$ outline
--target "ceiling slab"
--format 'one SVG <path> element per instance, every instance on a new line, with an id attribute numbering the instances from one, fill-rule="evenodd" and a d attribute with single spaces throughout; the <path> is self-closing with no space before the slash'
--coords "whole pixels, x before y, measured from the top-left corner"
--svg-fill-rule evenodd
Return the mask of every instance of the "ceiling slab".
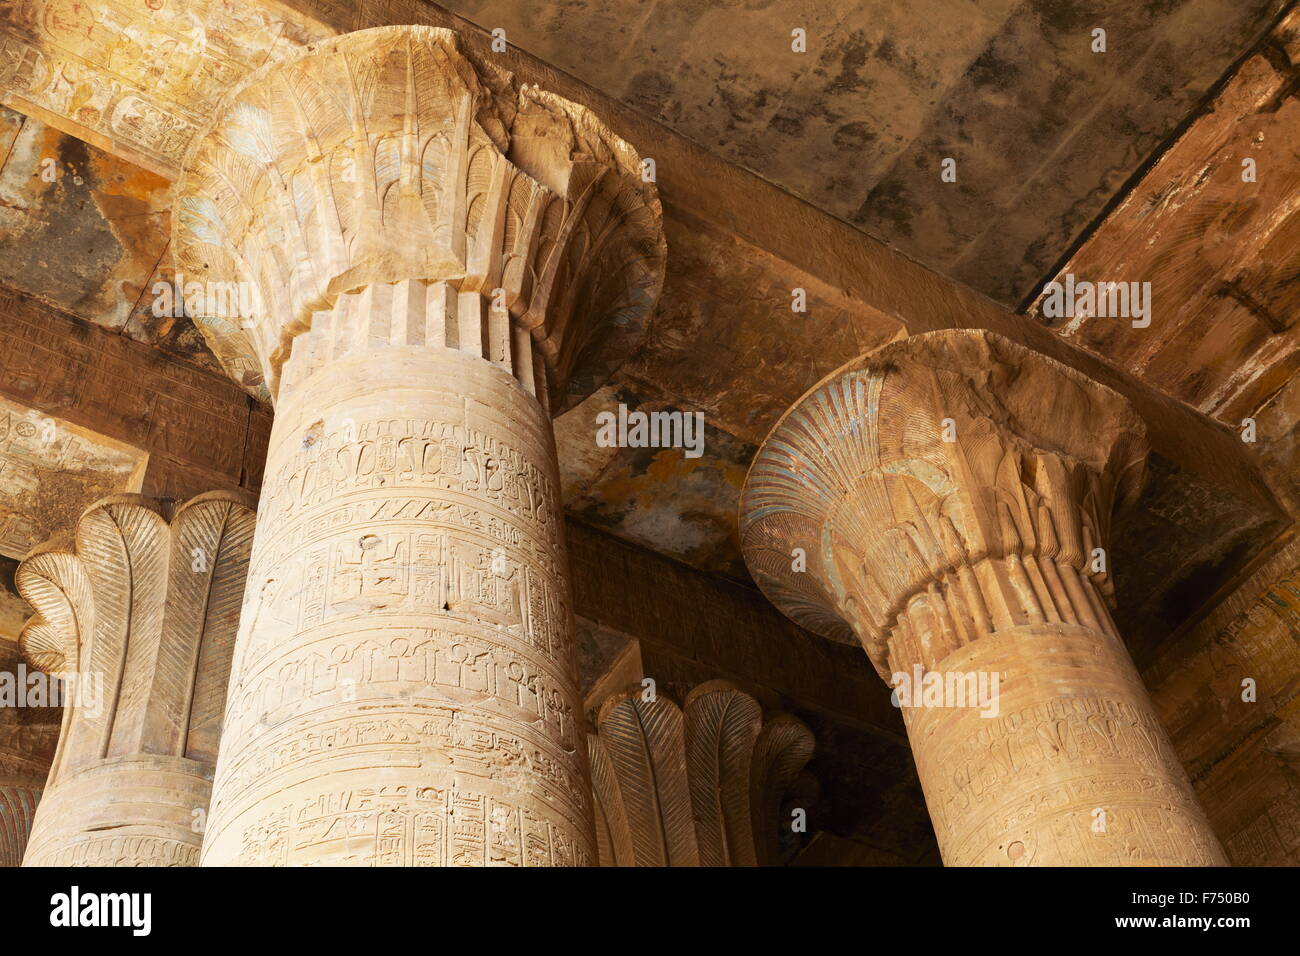
<path id="1" fill-rule="evenodd" d="M 1117 365 L 1157 389 L 1238 429 L 1244 417 L 1256 417 L 1257 440 L 1252 448 L 1276 475 L 1295 475 L 1296 373 L 1300 366 L 1300 91 L 1300 9 L 1291 12 L 1159 157 L 1061 267 L 1054 281 L 1150 282 L 1151 315 L 1148 327 L 1134 327 L 1129 320 L 1093 314 L 1048 315 L 1043 295 L 1033 303 L 1029 314 L 1066 340 Z M 1277 484 L 1287 497 L 1294 495 L 1294 482 Z"/>

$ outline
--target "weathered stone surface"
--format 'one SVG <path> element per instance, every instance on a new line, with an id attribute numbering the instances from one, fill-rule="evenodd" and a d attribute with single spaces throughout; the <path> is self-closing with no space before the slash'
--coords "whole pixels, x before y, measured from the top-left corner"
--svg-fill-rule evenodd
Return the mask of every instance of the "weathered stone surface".
<path id="1" fill-rule="evenodd" d="M 556 3 L 545 0 L 348 0 L 290 0 L 291 6 L 340 31 L 403 21 L 504 30 L 507 41 L 734 165 L 754 171 L 812 208 L 883 240 L 918 261 L 1013 307 L 1029 293 L 1130 176 L 1282 9 L 1286 0 L 1197 0 L 1177 5 L 1107 3 L 1083 5 L 1017 0 L 969 3 L 958 0 L 851 0 L 809 7 L 764 3 L 630 3 L 626 0 Z M 948 156 L 959 162 L 956 183 L 940 181 L 940 163 Z M 690 178 L 698 167 L 662 162 L 665 177 Z M 837 252 L 835 244 L 812 235 L 811 255 Z M 1093 29 L 1106 29 L 1107 53 L 1093 53 Z M 806 31 L 806 54 L 791 49 L 795 27 Z M 657 145 L 619 130 L 645 152 L 658 156 Z M 753 203 L 735 203 L 738 216 L 751 215 Z"/>
<path id="2" fill-rule="evenodd" d="M 660 307 L 632 358 L 556 423 L 560 494 L 570 519 L 582 695 L 636 665 L 676 699 L 719 675 L 742 681 L 766 710 L 790 710 L 816 732 L 819 797 L 801 795 L 814 839 L 802 863 L 937 863 L 938 857 L 899 714 L 862 653 L 809 634 L 778 615 L 748 585 L 737 542 L 736 505 L 745 468 L 770 426 L 808 387 L 850 359 L 904 333 L 985 326 L 1123 393 L 1148 425 L 1150 477 L 1107 549 L 1119 628 L 1231 861 L 1285 863 L 1296 855 L 1295 774 L 1287 550 L 1232 594 L 1240 575 L 1283 541 L 1297 501 L 1299 392 L 1290 320 L 1297 41 L 1296 12 L 1254 43 L 1276 6 L 1206 3 L 1103 12 L 1112 53 L 1092 55 L 1079 17 L 1012 0 L 992 13 L 932 3 L 946 27 L 915 34 L 916 11 L 878 10 L 867 28 L 809 13 L 810 54 L 765 56 L 774 10 L 654 11 L 623 33 L 592 26 L 623 0 L 508 8 L 489 2 L 436 6 L 417 0 L 293 0 L 151 1 L 147 4 L 19 0 L 0 11 L 0 97 L 21 113 L 0 107 L 0 286 L 0 356 L 0 401 L 146 459 L 142 490 L 171 498 L 261 483 L 272 412 L 227 380 L 189 317 L 153 311 L 154 283 L 179 278 L 170 248 L 172 185 L 187 150 L 232 88 L 257 68 L 345 31 L 411 21 L 459 30 L 461 54 L 481 81 L 509 73 L 588 108 L 656 166 L 670 248 Z M 1155 279 L 1154 327 L 1094 317 L 1045 329 L 862 234 L 863 224 L 934 266 L 1012 304 L 1049 267 L 1091 278 Z M 29 707 L 0 715 L 0 762 L 15 768 L 0 852 L 13 857 L 52 751 L 58 710 Z M 306 374 L 393 330 L 395 284 L 338 290 L 295 342 L 317 355 Z M 698 459 L 677 449 L 594 447 L 593 414 L 618 406 L 705 413 L 706 443 Z M 35 494 L 5 499 L 16 554 L 43 528 L 70 525 L 92 491 L 21 446 L 0 481 L 22 469 L 42 482 Z M 12 591 L 12 560 L 0 560 L 0 634 L 31 612 Z M 359 579 L 383 591 L 402 564 L 362 552 Z M 480 350 L 511 376 L 526 370 L 513 341 L 507 368 L 488 314 Z M 318 449 L 317 475 L 355 450 L 364 469 L 366 440 Z M 718 21 L 754 28 L 710 40 L 718 58 L 690 58 Z M 958 158 L 958 184 L 938 184 L 929 154 Z M 493 542 L 479 584 L 508 591 Z M 872 193 L 842 221 L 831 216 L 846 190 Z M 379 226 L 420 231 L 408 202 Z M 385 809 L 371 804 L 347 816 L 348 825 L 376 826 Z M 737 151 L 796 196 L 728 161 Z M 289 561 L 273 611 L 296 601 Z M 440 301 L 460 344 L 462 299 Z M 1242 443 L 1237 422 L 1248 413 L 1258 422 L 1258 442 Z M 1237 57 L 1210 101 L 1194 104 L 1200 90 Z M 1186 118 L 1160 146 L 1158 116 Z M 918 121 L 915 96 L 928 90 L 937 109 Z M 1258 182 L 1239 182 L 1243 157 L 1258 161 Z M 345 526 L 336 543 L 360 545 L 362 528 Z M 410 510 L 381 518 L 383 542 Z M 1257 678 L 1258 701 L 1241 700 L 1243 678 Z M 853 172 L 813 182 L 848 156 Z M 483 592 L 448 573 L 446 591 Z M 753 83 L 780 99 L 746 102 Z M 520 103 L 515 80 L 491 94 Z M 753 117 L 771 109 L 767 133 L 754 133 Z M 793 290 L 806 293 L 807 313 L 790 310 Z M 570 399 L 593 388 L 603 373 L 586 376 Z M 820 114 L 851 106 L 854 123 Z M 655 69 L 635 71 L 650 43 Z M 1051 48 L 1026 68 L 1016 55 Z M 456 480 L 473 484 L 470 454 Z M 508 27 L 504 51 L 487 31 Z M 311 855 L 297 830 L 297 861 Z M 384 377 L 414 368 L 383 363 Z M 792 58 L 812 72 L 787 74 Z"/>
<path id="3" fill-rule="evenodd" d="M 1140 659 L 1147 659 L 1182 621 L 1187 602 L 1231 576 L 1281 530 L 1283 523 L 1246 450 L 1229 429 L 1217 429 L 1087 353 L 1077 353 L 1045 329 L 924 268 L 861 232 L 670 132 L 614 97 L 577 81 L 511 44 L 499 52 L 486 31 L 430 4 L 400 1 L 338 7 L 332 3 L 304 4 L 304 26 L 275 26 L 290 15 L 283 9 L 233 3 L 214 18 L 267 25 L 265 29 L 234 28 L 238 46 L 264 42 L 267 58 L 296 49 L 329 32 L 396 22 L 455 26 L 463 33 L 465 54 L 482 70 L 504 69 L 593 109 L 618 133 L 656 160 L 674 254 L 665 279 L 663 306 L 646 347 L 616 380 L 617 387 L 651 406 L 705 411 L 717 467 L 648 468 L 644 456 L 621 454 L 574 499 L 583 517 L 631 540 L 711 570 L 743 575 L 734 530 L 734 486 L 725 478 L 747 465 L 748 445 L 759 441 L 782 411 L 823 374 L 907 328 L 914 333 L 949 326 L 988 327 L 1073 365 L 1126 394 L 1146 419 L 1154 448 L 1172 467 L 1159 485 L 1178 506 L 1152 501 L 1161 513 L 1147 532 L 1169 536 L 1169 543 L 1136 560 L 1119 561 L 1117 585 L 1125 595 L 1126 630 Z M 123 240 L 123 262 L 68 288 L 96 310 L 108 291 L 141 287 L 174 277 L 169 254 L 158 259 L 158 229 L 149 228 L 135 241 L 132 223 L 156 221 L 158 199 L 124 163 L 117 169 L 93 148 L 77 203 L 105 211 L 71 217 L 79 232 Z M 159 319 L 137 304 L 125 333 L 202 362 L 211 358 L 194 350 L 197 334 L 188 318 Z M 107 46 L 103 53 L 82 49 L 78 75 L 87 86 L 122 92 Z M 184 83 L 196 87 L 195 98 L 206 103 L 239 78 L 227 71 L 202 69 L 179 78 L 169 94 L 181 98 Z M 170 16 L 147 22 L 132 19 L 133 44 L 171 50 L 176 44 Z M 67 115 L 39 114 L 62 130 L 76 130 L 104 146 L 141 160 L 128 137 L 104 140 Z M 183 118 L 133 127 L 132 136 L 163 140 L 192 126 Z M 1270 456 L 1280 491 L 1292 494 L 1287 443 Z M 26 149 L 11 151 L 18 179 L 38 156 Z M 1264 441 L 1289 433 L 1288 413 L 1281 407 Z M 797 287 L 808 293 L 808 313 L 790 312 L 790 292 Z M 114 210 L 128 198 L 150 214 L 121 216 Z M 686 515 L 673 514 L 673 492 L 677 489 L 691 501 Z M 561 437 L 561 462 L 577 458 L 580 446 Z M 117 325 L 119 309 L 87 317 Z M 67 146 L 51 141 L 40 152 L 58 157 Z M 192 483 L 194 490 L 220 486 L 212 478 Z M 175 176 L 176 166 L 150 165 L 156 171 Z M 166 96 L 149 101 L 167 115 Z M 1137 32 L 1162 28 L 1144 19 Z M 1001 234 L 992 229 L 985 235 L 996 245 Z M 129 197 L 117 197 L 119 176 Z M 57 285 L 25 291 L 49 294 Z M 56 229 L 50 241 L 66 241 Z"/>
<path id="4" fill-rule="evenodd" d="M 26 660 L 70 687 L 64 726 L 47 787 L 36 814 L 23 864 L 38 866 L 196 865 L 226 702 L 226 690 L 254 523 L 250 498 L 222 492 L 196 497 L 176 510 L 142 496 L 114 496 L 95 504 L 77 522 L 74 549 L 39 548 L 26 558 L 17 571 L 18 590 L 37 611 L 19 639 Z"/>
<path id="5" fill-rule="evenodd" d="M 283 11 L 273 12 L 257 3 L 191 0 L 183 4 L 159 2 L 140 4 L 119 0 L 102 0 L 94 5 L 68 0 L 19 0 L 0 11 L 0 87 L 6 105 L 59 123 L 93 145 L 111 145 L 148 169 L 175 168 L 193 136 L 203 127 L 228 87 L 261 64 L 269 52 L 322 37 L 319 27 Z"/>
<path id="6" fill-rule="evenodd" d="M 67 518 L 85 509 L 92 502 L 110 493 L 138 491 L 142 485 L 147 457 L 143 452 L 0 398 L 0 554 L 20 559 L 36 546 L 64 528 Z"/>
<path id="7" fill-rule="evenodd" d="M 1235 589 L 1219 597 L 1210 613 L 1190 627 L 1144 673 L 1155 707 L 1191 777 L 1231 861 L 1236 865 L 1295 864 L 1300 861 L 1300 805 L 1297 801 L 1297 711 L 1300 688 L 1300 541 L 1293 538 L 1281 547 Z"/>
<path id="8" fill-rule="evenodd" d="M 0 631 L 0 679 L 12 690 L 0 706 L 0 867 L 16 867 L 20 865 L 28 840 L 34 816 L 58 744 L 60 725 L 58 707 L 32 705 L 25 693 L 29 676 L 25 669 L 16 641 L 18 631 L 10 633 L 7 627 Z"/>
<path id="9" fill-rule="evenodd" d="M 264 456 L 268 414 L 224 378 L 169 359 L 158 350 L 76 320 L 26 296 L 0 291 L 0 395 L 40 414 L 95 433 L 97 442 L 125 446 L 149 453 L 142 491 L 153 496 L 184 499 L 214 488 L 255 490 Z M 64 515 L 64 526 L 78 515 L 72 510 Z"/>
<path id="10" fill-rule="evenodd" d="M 1048 318 L 1040 295 L 1029 312 L 1072 342 L 1108 358 L 1162 390 L 1234 426 L 1269 400 L 1298 370 L 1297 333 L 1292 324 L 1300 299 L 1294 279 L 1296 257 L 1300 254 L 1300 175 L 1293 158 L 1300 147 L 1300 102 L 1294 97 L 1295 57 L 1300 48 L 1300 11 L 1292 11 L 1150 168 L 1059 269 L 1058 282 L 1068 273 L 1081 280 L 1151 282 L 1151 327 L 1135 327 L 1126 319 L 1093 314 Z"/>

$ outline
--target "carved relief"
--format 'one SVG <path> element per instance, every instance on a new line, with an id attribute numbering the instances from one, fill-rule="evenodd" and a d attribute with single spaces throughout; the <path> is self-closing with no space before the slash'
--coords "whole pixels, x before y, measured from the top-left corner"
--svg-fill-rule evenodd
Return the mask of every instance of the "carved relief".
<path id="1" fill-rule="evenodd" d="M 152 499 L 129 495 L 104 499 L 85 513 L 77 525 L 75 550 L 37 549 L 18 567 L 17 589 L 37 611 L 22 632 L 19 643 L 29 661 L 80 691 L 68 699 L 63 732 L 24 862 L 31 865 L 139 865 L 163 858 L 191 866 L 196 860 L 208 795 L 226 701 L 226 689 L 254 524 L 251 499 L 224 492 L 196 497 L 174 511 Z M 96 834 L 108 827 L 117 831 L 109 842 Z"/>
<path id="2" fill-rule="evenodd" d="M 927 614 L 948 642 L 931 651 L 927 665 L 982 634 L 1025 623 L 1064 621 L 1111 627 L 1093 592 L 1113 596 L 1108 570 L 1095 568 L 1093 549 L 1106 547 L 1112 501 L 1136 494 L 1145 455 L 1142 425 L 1121 397 L 1070 369 L 987 332 L 953 331 L 916 336 L 866 355 L 826 378 L 777 424 L 751 467 L 741 508 L 744 549 L 759 584 L 795 621 L 837 640 L 862 640 L 882 676 L 913 663 L 903 650 L 909 618 Z M 808 572 L 794 570 L 790 552 L 799 546 L 808 554 Z M 893 632 L 896 644 L 886 651 L 885 640 Z"/>
<path id="3" fill-rule="evenodd" d="M 598 732 L 588 738 L 595 798 L 600 865 L 605 866 L 753 866 L 771 863 L 778 844 L 780 799 L 813 754 L 813 736 L 806 726 L 788 713 L 764 720 L 761 706 L 753 698 L 727 681 L 711 681 L 693 688 L 682 707 L 662 696 L 646 701 L 640 686 L 608 699 L 598 712 Z"/>
<path id="4" fill-rule="evenodd" d="M 516 382 L 481 359 L 448 350 L 406 353 L 398 375 L 412 385 L 395 394 L 364 388 L 349 361 L 324 369 L 277 417 L 231 692 L 204 859 L 207 863 L 494 864 L 592 860 L 590 798 L 575 677 L 571 611 L 558 512 L 554 455 L 545 411 Z M 412 795 L 408 803 L 354 813 L 303 831 L 283 809 L 371 791 Z M 461 818 L 435 817 L 453 827 L 435 839 L 419 794 L 455 792 Z M 419 459 L 439 464 L 418 467 L 397 451 L 405 443 L 429 446 Z M 386 401 L 395 405 L 392 419 L 373 415 Z M 538 848 L 532 854 L 509 851 L 510 841 Z M 354 455 L 360 442 L 375 450 Z"/>
<path id="5" fill-rule="evenodd" d="M 0 398 L 0 553 L 17 559 L 60 530 L 69 515 L 74 515 L 105 494 L 138 490 L 143 476 L 145 453 L 35 410 Z"/>
<path id="6" fill-rule="evenodd" d="M 188 0 L 185 4 L 99 0 L 95 4 L 66 0 L 17 0 L 0 11 L 0 91 L 6 102 L 22 108 L 29 104 L 68 121 L 83 140 L 109 140 L 139 163 L 164 173 L 173 171 L 227 88 L 261 63 L 277 45 L 306 43 L 322 35 L 322 29 L 304 18 L 274 14 L 259 4 L 211 0 Z"/>

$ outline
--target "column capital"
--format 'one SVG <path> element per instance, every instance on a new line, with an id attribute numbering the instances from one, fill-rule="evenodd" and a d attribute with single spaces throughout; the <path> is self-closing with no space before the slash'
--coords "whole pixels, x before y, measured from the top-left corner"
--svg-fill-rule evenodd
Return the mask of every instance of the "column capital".
<path id="1" fill-rule="evenodd" d="M 63 679 L 65 698 L 63 731 L 27 847 L 25 865 L 193 865 L 197 862 L 226 701 L 226 692 L 254 525 L 252 496 L 212 491 L 179 505 L 138 495 L 115 495 L 93 504 L 77 521 L 74 544 L 58 543 L 33 550 L 14 575 L 18 591 L 36 610 L 21 633 L 19 645 L 32 664 Z"/>
<path id="2" fill-rule="evenodd" d="M 156 753 L 214 761 L 224 705 L 225 688 L 251 544 L 255 503 L 250 495 L 212 491 L 178 506 L 141 495 L 114 495 L 96 502 L 78 519 L 74 543 L 63 539 L 31 551 L 14 576 L 19 593 L 36 611 L 19 636 L 19 646 L 30 664 L 55 676 L 103 682 L 84 698 L 93 700 L 94 708 L 78 708 L 79 697 L 73 698 L 70 727 L 61 742 L 55 777 L 109 754 Z"/>
<path id="3" fill-rule="evenodd" d="M 1066 366 L 987 331 L 945 330 L 902 339 L 852 361 L 817 384 L 778 422 L 757 453 L 741 497 L 741 540 L 748 567 L 762 590 L 795 622 L 829 638 L 863 645 L 885 679 L 895 664 L 934 663 L 952 649 L 993 631 L 1036 621 L 1096 624 L 1106 613 L 1090 590 L 1113 597 L 1107 563 L 1094 560 L 1095 549 L 1106 547 L 1112 505 L 1137 494 L 1146 455 L 1144 426 L 1121 396 Z M 938 622 L 924 631 L 943 639 L 897 659 L 890 637 L 915 601 Z"/>
<path id="4" fill-rule="evenodd" d="M 328 343 L 311 342 L 309 362 L 360 347 L 438 345 L 475 353 L 506 367 L 556 413 L 598 387 L 642 338 L 662 285 L 665 251 L 659 200 L 636 152 L 583 107 L 531 86 L 516 86 L 508 72 L 467 57 L 450 31 L 419 25 L 363 30 L 318 43 L 254 72 L 225 98 L 208 129 L 190 145 L 177 186 L 173 245 L 178 274 L 208 290 L 194 318 L 230 375 L 259 399 L 275 399 L 296 337 L 334 318 Z M 228 296 L 248 289 L 251 316 L 231 315 Z M 348 304 L 363 292 L 370 295 L 357 309 Z"/>

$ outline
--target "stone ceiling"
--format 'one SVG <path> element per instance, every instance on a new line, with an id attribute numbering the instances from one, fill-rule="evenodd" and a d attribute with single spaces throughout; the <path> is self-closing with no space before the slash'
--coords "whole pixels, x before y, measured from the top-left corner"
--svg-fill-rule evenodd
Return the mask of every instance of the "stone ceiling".
<path id="1" fill-rule="evenodd" d="M 816 380 L 853 356 L 907 332 L 966 322 L 1033 333 L 1043 327 L 1011 312 L 1057 270 L 1128 279 L 1157 275 L 1166 320 L 1145 331 L 1100 319 L 1053 326 L 1054 333 L 1160 401 L 1163 393 L 1226 422 L 1259 409 L 1262 462 L 1281 498 L 1293 501 L 1300 398 L 1290 334 L 1297 267 L 1295 97 L 1296 17 L 1274 26 L 1282 2 L 1107 3 L 997 2 L 842 3 L 831 13 L 786 3 L 454 3 L 388 2 L 153 0 L 147 9 L 122 1 L 23 0 L 0 13 L 0 90 L 14 110 L 0 110 L 0 283 L 215 373 L 215 361 L 188 319 L 151 315 L 151 286 L 170 279 L 170 181 L 177 153 L 221 85 L 280 49 L 337 31 L 390 22 L 475 23 L 466 34 L 481 52 L 498 26 L 513 46 L 563 70 L 540 78 L 566 96 L 593 85 L 598 111 L 643 152 L 659 158 L 669 249 L 669 277 L 649 341 L 610 384 L 557 423 L 569 513 L 637 544 L 709 571 L 745 579 L 734 534 L 738 492 L 754 450 L 776 416 Z M 1176 461 L 1169 448 L 1214 428 L 1174 401 L 1130 564 L 1120 592 L 1155 643 L 1277 536 L 1283 522 L 1255 491 L 1211 475 L 1225 456 L 1192 446 Z M 687 459 L 680 450 L 595 448 L 595 413 L 618 405 L 704 411 L 706 454 Z M 1228 178 L 1246 147 L 1268 173 L 1255 200 L 1239 203 Z M 532 82 L 545 67 L 511 49 L 506 62 Z M 1093 21 L 1107 28 L 1107 54 L 1090 52 Z M 808 29 L 808 53 L 789 52 L 790 29 Z M 940 183 L 938 161 L 957 157 L 957 183 Z M 866 237 L 881 238 L 935 271 L 925 272 Z M 793 288 L 808 290 L 808 313 L 790 312 Z M 1002 302 L 1002 307 L 939 278 L 942 274 Z M 736 175 L 733 163 L 768 180 Z"/>
<path id="2" fill-rule="evenodd" d="M 1014 307 L 1030 294 L 1123 185 L 1286 5 L 1285 0 L 1107 0 L 1085 3 L 1062 0 L 848 0 L 819 4 L 773 0 L 574 0 L 451 0 L 441 5 L 486 30 L 504 28 L 507 40 L 812 204 L 886 241 L 931 268 Z M 948 156 L 957 160 L 957 183 L 940 183 L 940 162 Z M 791 51 L 793 29 L 806 30 L 807 52 Z M 1106 52 L 1092 52 L 1094 28 L 1106 30 Z"/>

